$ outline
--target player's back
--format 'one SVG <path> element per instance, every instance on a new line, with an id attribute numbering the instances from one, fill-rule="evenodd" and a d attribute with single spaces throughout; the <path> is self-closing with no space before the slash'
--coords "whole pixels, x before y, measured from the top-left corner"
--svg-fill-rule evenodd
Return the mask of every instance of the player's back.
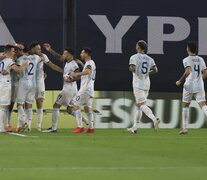
<path id="1" fill-rule="evenodd" d="M 205 90 L 204 89 L 204 85 L 203 83 L 202 72 L 205 68 L 206 70 L 206 65 L 202 57 L 198 56 L 187 56 L 183 61 L 184 67 L 190 67 L 190 73 L 188 77 L 186 78 L 186 82 L 185 82 L 184 86 L 190 93 L 194 93 Z"/>
<path id="2" fill-rule="evenodd" d="M 154 61 L 151 57 L 146 54 L 144 54 L 138 53 L 134 55 L 129 59 L 131 59 L 135 62 L 133 63 L 136 67 L 134 75 L 134 80 L 133 84 L 140 89 L 145 90 L 149 90 L 150 88 L 150 83 L 149 74 L 152 67 L 155 66 L 155 62 Z"/>

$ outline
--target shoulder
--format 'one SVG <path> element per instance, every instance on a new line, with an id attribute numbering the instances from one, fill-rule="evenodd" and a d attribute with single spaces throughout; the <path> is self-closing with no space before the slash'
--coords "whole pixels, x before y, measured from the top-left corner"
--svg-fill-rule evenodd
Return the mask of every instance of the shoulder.
<path id="1" fill-rule="evenodd" d="M 135 54 L 131 56 L 130 59 L 136 59 L 138 56 L 138 54 Z"/>

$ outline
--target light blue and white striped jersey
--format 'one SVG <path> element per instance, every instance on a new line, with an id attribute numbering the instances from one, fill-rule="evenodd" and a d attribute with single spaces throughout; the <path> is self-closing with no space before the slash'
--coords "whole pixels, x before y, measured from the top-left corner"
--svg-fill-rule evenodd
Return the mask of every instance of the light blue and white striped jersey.
<path id="1" fill-rule="evenodd" d="M 73 73 L 78 69 L 79 69 L 79 67 L 75 61 L 74 60 L 66 62 L 64 68 L 63 77 L 66 77 Z M 77 92 L 77 85 L 76 81 L 69 83 L 64 81 L 64 83 L 63 88 L 65 89 L 66 87 L 66 89 L 71 87 L 75 89 Z"/>
<path id="2" fill-rule="evenodd" d="M 185 82 L 184 87 L 189 93 L 196 93 L 202 91 L 204 91 L 204 85 L 202 77 L 202 71 L 206 69 L 206 65 L 205 62 L 202 57 L 194 55 L 195 56 L 189 56 L 184 59 L 183 58 L 183 62 L 184 68 L 190 67 L 191 68 L 189 76 L 187 77 Z"/>
<path id="3" fill-rule="evenodd" d="M 137 88 L 143 90 L 149 90 L 150 88 L 150 82 L 149 73 L 153 66 L 157 66 L 156 65 L 153 59 L 149 56 L 145 54 L 138 53 L 136 54 L 131 56 L 130 58 L 129 65 L 135 65 L 136 67 L 135 72 L 133 74 L 133 88 Z"/>
<path id="4" fill-rule="evenodd" d="M 31 87 L 36 87 L 36 81 L 37 67 L 38 63 L 42 61 L 41 60 L 39 56 L 35 55 L 30 55 L 28 56 L 24 55 L 22 56 L 18 59 L 20 66 L 23 62 L 27 61 L 28 63 L 28 67 L 20 74 L 19 85 L 23 86 L 24 88 Z"/>
<path id="5" fill-rule="evenodd" d="M 10 58 L 6 58 L 0 61 L 0 83 L 9 82 L 11 83 L 11 77 L 10 75 L 11 67 L 14 63 L 15 64 L 13 60 Z M 2 75 L 3 70 L 5 70 L 9 73 L 6 75 Z"/>
<path id="6" fill-rule="evenodd" d="M 81 84 L 79 92 L 80 91 L 86 91 L 92 98 L 94 95 L 94 84 L 96 76 L 96 66 L 94 61 L 92 60 L 90 60 L 86 62 L 83 68 L 83 72 L 86 68 L 90 67 L 91 68 L 91 72 L 90 74 L 81 76 Z"/>

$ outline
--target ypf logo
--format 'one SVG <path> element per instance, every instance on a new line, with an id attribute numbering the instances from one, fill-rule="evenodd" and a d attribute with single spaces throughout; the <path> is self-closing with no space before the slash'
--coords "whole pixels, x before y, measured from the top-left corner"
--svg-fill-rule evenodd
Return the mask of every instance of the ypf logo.
<path id="1" fill-rule="evenodd" d="M 174 17 L 152 16 L 147 16 L 147 22 L 148 30 L 147 28 L 148 50 L 148 54 L 164 54 L 164 42 L 177 42 L 185 40 L 189 36 L 191 32 L 190 26 L 189 22 L 185 19 L 181 17 Z M 89 16 L 97 26 L 106 38 L 106 48 L 105 53 L 122 53 L 122 40 L 123 36 L 127 33 L 140 16 L 122 16 L 120 20 L 117 25 L 113 28 L 106 15 L 89 15 Z M 203 17 L 202 18 L 198 17 L 198 39 L 199 55 L 207 55 L 207 18 Z M 164 33 L 164 25 L 173 25 L 174 31 L 170 33 Z"/>

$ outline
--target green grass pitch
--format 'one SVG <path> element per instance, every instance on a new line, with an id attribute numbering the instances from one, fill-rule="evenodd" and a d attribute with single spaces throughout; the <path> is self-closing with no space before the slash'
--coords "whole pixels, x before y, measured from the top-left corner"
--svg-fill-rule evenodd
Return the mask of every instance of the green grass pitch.
<path id="1" fill-rule="evenodd" d="M 124 129 L 97 129 L 96 134 L 71 134 L 69 129 L 59 129 L 59 132 L 55 134 L 45 133 L 38 133 L 35 129 L 30 133 L 23 133 L 29 137 L 22 137 L 6 134 L 0 134 L 0 179 L 13 180 L 13 179 L 28 180 L 66 180 L 70 179 L 77 180 L 87 179 L 96 180 L 129 180 L 133 179 L 148 180 L 176 180 L 203 180 L 207 178 L 207 129 L 190 130 L 190 134 L 183 136 L 178 135 L 178 129 L 168 130 L 161 129 L 158 133 L 151 129 L 142 129 L 136 134 L 130 134 Z"/>

